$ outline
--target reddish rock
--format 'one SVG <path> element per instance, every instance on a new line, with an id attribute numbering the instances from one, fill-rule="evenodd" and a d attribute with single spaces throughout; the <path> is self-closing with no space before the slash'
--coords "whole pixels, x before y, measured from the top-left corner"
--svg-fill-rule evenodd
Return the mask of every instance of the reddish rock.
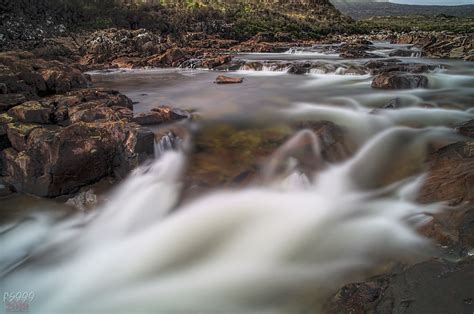
<path id="1" fill-rule="evenodd" d="M 164 53 L 160 55 L 154 56 L 147 60 L 146 63 L 148 66 L 157 67 L 176 67 L 180 65 L 186 59 L 186 55 L 183 49 L 177 48 L 171 48 Z"/>
<path id="2" fill-rule="evenodd" d="M 244 79 L 242 78 L 234 77 L 230 77 L 222 75 L 221 75 L 217 77 L 215 81 L 216 84 L 231 84 L 242 83 Z"/>
<path id="3" fill-rule="evenodd" d="M 81 187 L 97 181 L 113 173 L 123 176 L 143 161 L 153 156 L 154 134 L 132 122 L 131 100 L 114 91 L 86 89 L 74 91 L 65 96 L 56 95 L 34 103 L 26 103 L 13 108 L 6 114 L 0 116 L 0 121 L 6 125 L 5 131 L 8 141 L 1 153 L 2 169 L 5 183 L 20 192 L 41 196 L 52 197 L 75 192 Z M 50 108 L 51 125 L 30 124 L 17 121 L 39 120 L 43 113 L 41 108 Z M 33 110 L 34 114 L 28 111 Z"/>
<path id="4" fill-rule="evenodd" d="M 203 58 L 205 59 L 201 62 L 201 66 L 204 68 L 207 68 L 212 69 L 223 65 L 228 63 L 232 61 L 232 56 L 228 55 L 222 55 L 224 56 L 211 57 Z"/>
<path id="5" fill-rule="evenodd" d="M 373 88 L 382 89 L 405 89 L 426 88 L 428 85 L 428 79 L 423 75 L 413 74 L 398 72 L 388 72 L 377 75 L 373 80 L 372 85 Z"/>
<path id="6" fill-rule="evenodd" d="M 142 113 L 138 114 L 134 116 L 133 121 L 141 125 L 154 125 L 176 121 L 185 119 L 189 118 L 189 114 L 183 111 L 165 106 L 159 106 L 161 107 L 153 108 L 150 112 Z"/>
<path id="7" fill-rule="evenodd" d="M 27 142 L 30 132 L 36 128 L 40 127 L 39 125 L 31 124 L 25 124 L 16 122 L 14 123 L 9 123 L 7 126 L 7 135 L 10 142 L 13 147 L 18 151 L 22 151 L 27 149 Z"/>
<path id="8" fill-rule="evenodd" d="M 50 92 L 57 93 L 63 93 L 69 91 L 73 89 L 87 87 L 88 83 L 88 79 L 78 70 L 70 68 L 68 69 L 59 69 L 49 68 L 41 71 L 41 74 L 44 79 L 46 83 L 47 88 Z"/>

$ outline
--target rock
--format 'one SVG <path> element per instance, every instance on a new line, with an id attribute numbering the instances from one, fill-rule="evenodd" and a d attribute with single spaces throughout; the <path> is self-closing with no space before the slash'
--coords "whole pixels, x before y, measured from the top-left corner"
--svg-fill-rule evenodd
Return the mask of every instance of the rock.
<path id="1" fill-rule="evenodd" d="M 9 109 L 26 101 L 28 99 L 22 94 L 0 94 L 0 111 L 5 111 Z"/>
<path id="2" fill-rule="evenodd" d="M 146 159 L 153 157 L 154 134 L 132 122 L 131 100 L 115 91 L 99 89 L 85 89 L 73 91 L 64 96 L 58 95 L 42 99 L 34 103 L 29 102 L 12 108 L 8 114 L 0 115 L 0 121 L 5 122 L 7 138 L 9 142 L 1 152 L 2 170 L 5 183 L 20 192 L 47 197 L 53 197 L 76 192 L 80 187 L 91 184 L 112 173 L 123 176 Z M 42 108 L 49 109 L 50 124 L 29 124 L 21 121 L 41 120 L 46 117 Z"/>
<path id="3" fill-rule="evenodd" d="M 69 91 L 73 89 L 87 87 L 89 83 L 89 77 L 85 75 L 79 70 L 77 65 L 71 65 L 55 61 L 48 61 L 40 59 L 29 53 L 0 53 L 0 81 L 5 85 L 1 94 L 0 105 L 3 99 L 7 104 L 1 107 L 6 107 L 17 98 L 22 97 L 22 102 L 33 99 L 37 96 L 44 96 L 56 93 L 61 93 Z"/>
<path id="4" fill-rule="evenodd" d="M 466 61 L 470 61 L 470 62 L 474 61 L 474 54 L 469 54 L 471 55 L 467 55 L 464 59 Z"/>
<path id="5" fill-rule="evenodd" d="M 150 130 L 142 127 L 134 123 L 127 125 L 124 130 L 125 137 L 120 146 L 119 154 L 116 155 L 115 162 L 114 175 L 119 178 L 124 178 L 131 171 L 147 160 L 154 157 L 155 134 Z"/>
<path id="6" fill-rule="evenodd" d="M 372 83 L 372 88 L 383 89 L 404 89 L 427 88 L 428 86 L 428 79 L 423 75 L 403 73 L 404 72 L 388 72 L 377 75 L 374 79 Z"/>
<path id="7" fill-rule="evenodd" d="M 222 55 L 224 56 L 210 57 L 203 58 L 205 59 L 201 61 L 201 65 L 202 67 L 212 69 L 217 67 L 222 66 L 232 61 L 232 56 L 228 55 Z"/>
<path id="8" fill-rule="evenodd" d="M 470 121 L 464 123 L 457 127 L 457 131 L 461 134 L 465 136 L 472 137 L 474 137 L 474 120 L 470 120 Z"/>
<path id="9" fill-rule="evenodd" d="M 309 72 L 311 68 L 311 64 L 307 63 L 303 64 L 294 64 L 289 67 L 288 72 L 288 73 L 293 74 L 302 75 L 300 74 L 305 74 Z"/>
<path id="10" fill-rule="evenodd" d="M 178 67 L 181 63 L 185 61 L 186 57 L 185 50 L 178 48 L 171 48 L 164 53 L 160 55 L 153 56 L 146 61 L 146 65 L 154 67 Z"/>
<path id="11" fill-rule="evenodd" d="M 404 49 L 397 49 L 389 53 L 389 56 L 392 57 L 411 57 L 415 52 L 415 51 Z"/>
<path id="12" fill-rule="evenodd" d="M 14 107 L 9 110 L 8 114 L 15 119 L 21 122 L 29 123 L 33 123 L 46 124 L 51 123 L 51 119 L 53 112 L 52 106 L 45 105 L 37 101 L 30 101 Z"/>
<path id="13" fill-rule="evenodd" d="M 330 300 L 325 312 L 330 313 L 471 313 L 474 309 L 474 304 L 470 287 L 472 286 L 472 275 L 474 271 L 474 260 L 471 258 L 460 262 L 452 262 L 440 259 L 432 259 L 412 266 L 400 271 L 386 275 L 378 276 L 366 282 L 346 285 Z"/>
<path id="14" fill-rule="evenodd" d="M 242 83 L 244 79 L 243 78 L 231 77 L 221 75 L 217 77 L 215 81 L 216 84 L 231 84 Z"/>
<path id="15" fill-rule="evenodd" d="M 188 113 L 180 110 L 165 106 L 160 106 L 152 109 L 150 112 L 142 113 L 138 114 L 134 116 L 133 121 L 141 125 L 153 125 L 177 121 L 189 118 L 190 116 Z"/>
<path id="16" fill-rule="evenodd" d="M 84 212 L 87 211 L 94 209 L 98 202 L 97 200 L 97 196 L 94 192 L 93 190 L 87 190 L 86 192 L 82 192 L 71 198 L 67 200 L 66 204 L 72 206 L 77 209 Z"/>
<path id="17" fill-rule="evenodd" d="M 433 202 L 448 201 L 453 204 L 458 204 L 469 201 L 474 201 L 474 142 L 459 142 L 442 148 L 431 154 L 428 163 L 429 169 L 429 173 L 424 186 L 420 193 L 420 200 L 424 202 Z M 469 135 L 469 125 L 461 129 L 467 135 Z"/>
<path id="18" fill-rule="evenodd" d="M 129 59 L 136 57 L 140 59 L 154 55 L 158 55 L 163 53 L 170 47 L 166 44 L 162 43 L 163 39 L 158 35 L 143 29 L 134 30 L 120 29 L 107 29 L 94 32 L 84 43 L 80 48 L 80 52 L 83 57 L 82 62 L 89 65 L 109 63 L 116 59 L 128 58 L 127 67 L 133 67 L 137 61 L 139 65 L 143 60 Z"/>
<path id="19" fill-rule="evenodd" d="M 371 60 L 365 63 L 365 66 L 369 69 L 371 74 L 374 75 L 391 72 L 421 73 L 425 73 L 436 69 L 437 67 L 436 65 L 415 63 L 405 63 L 400 60 L 396 59 L 389 59 L 387 60 Z"/>
<path id="20" fill-rule="evenodd" d="M 339 53 L 340 57 L 349 59 L 372 58 L 380 58 L 380 56 L 367 51 L 373 48 L 373 44 L 367 41 L 357 42 L 358 41 L 350 43 L 342 44 L 339 48 Z"/>
<path id="21" fill-rule="evenodd" d="M 428 57 L 435 58 L 466 58 L 473 54 L 473 38 L 472 34 L 450 34 L 446 32 L 431 32 L 415 31 L 413 32 L 398 35 L 393 41 L 394 43 L 405 44 L 414 44 L 423 49 L 423 51 Z"/>
<path id="22" fill-rule="evenodd" d="M 32 130 L 41 126 L 33 124 L 25 124 L 16 122 L 7 124 L 7 133 L 8 139 L 12 146 L 18 151 L 22 151 L 27 149 L 27 143 L 28 137 Z"/>
<path id="23" fill-rule="evenodd" d="M 4 83 L 0 83 L 0 94 L 6 94 L 8 93 L 8 89 L 6 84 Z"/>

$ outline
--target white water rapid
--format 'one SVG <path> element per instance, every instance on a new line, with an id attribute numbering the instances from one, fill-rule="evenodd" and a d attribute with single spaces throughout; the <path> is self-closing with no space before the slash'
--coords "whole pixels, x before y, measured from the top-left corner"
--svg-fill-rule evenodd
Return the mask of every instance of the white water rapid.
<path id="1" fill-rule="evenodd" d="M 208 313 L 291 312 L 309 307 L 316 308 L 320 300 L 345 280 L 385 260 L 418 255 L 428 248 L 428 241 L 415 233 L 416 227 L 427 219 L 426 215 L 439 209 L 439 205 L 422 205 L 414 202 L 424 177 L 410 173 L 401 182 L 383 182 L 381 176 L 390 165 L 390 160 L 409 157 L 421 163 L 423 152 L 430 141 L 436 139 L 456 140 L 454 133 L 446 128 L 415 129 L 395 126 L 370 139 L 353 158 L 344 163 L 316 171 L 311 184 L 297 168 L 285 178 L 275 179 L 266 185 L 216 192 L 177 207 L 181 187 L 180 180 L 185 163 L 185 154 L 170 150 L 152 164 L 137 170 L 118 188 L 105 206 L 89 216 L 74 217 L 55 224 L 46 217 L 35 217 L 2 233 L 2 241 L 18 244 L 13 247 L 3 246 L 1 265 L 17 265 L 16 271 L 3 273 L 2 288 L 12 292 L 27 286 L 38 296 L 33 306 L 36 313 L 138 313 L 201 312 Z M 313 159 L 319 163 L 318 138 L 303 134 L 295 137 L 311 137 L 314 141 Z M 36 236 L 19 243 L 24 238 L 16 230 Z M 285 151 L 276 153 L 284 163 Z M 282 149 L 291 150 L 293 139 Z M 29 256 L 23 264 L 17 262 L 24 259 L 25 253 Z"/>

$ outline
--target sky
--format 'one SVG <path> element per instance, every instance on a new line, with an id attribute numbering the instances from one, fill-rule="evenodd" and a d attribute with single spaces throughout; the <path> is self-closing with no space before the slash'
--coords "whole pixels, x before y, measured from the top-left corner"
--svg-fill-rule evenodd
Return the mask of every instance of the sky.
<path id="1" fill-rule="evenodd" d="M 409 4 L 418 5 L 457 5 L 474 4 L 474 0 L 390 0 L 390 2 L 395 3 Z"/>

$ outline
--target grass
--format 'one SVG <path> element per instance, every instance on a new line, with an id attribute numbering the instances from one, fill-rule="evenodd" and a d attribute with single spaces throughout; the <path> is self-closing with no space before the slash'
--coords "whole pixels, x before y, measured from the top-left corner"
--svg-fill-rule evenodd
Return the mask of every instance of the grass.
<path id="1" fill-rule="evenodd" d="M 384 16 L 380 17 L 374 17 L 356 22 L 356 28 L 363 32 L 386 30 L 390 30 L 399 32 L 420 31 L 446 31 L 456 33 L 470 33 L 474 32 L 474 17 L 454 17 L 432 16 L 403 16 L 393 17 Z"/>

